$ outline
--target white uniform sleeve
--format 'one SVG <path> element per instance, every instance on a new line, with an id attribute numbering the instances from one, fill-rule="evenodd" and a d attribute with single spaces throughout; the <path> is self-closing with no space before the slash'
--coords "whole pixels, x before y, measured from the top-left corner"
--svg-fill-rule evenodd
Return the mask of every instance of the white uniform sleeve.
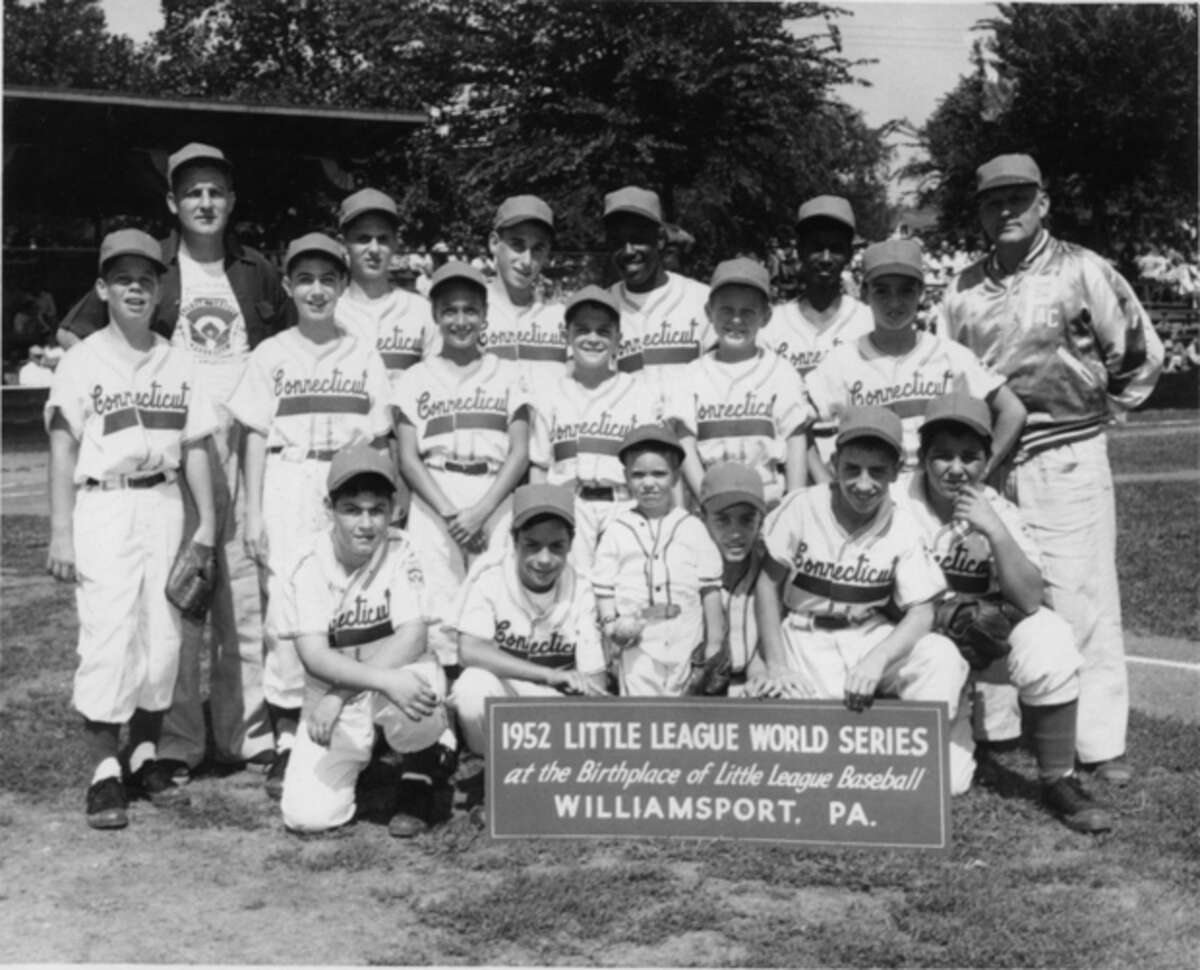
<path id="1" fill-rule="evenodd" d="M 617 578 L 620 562 L 620 555 L 616 532 L 619 527 L 612 522 L 602 535 L 597 546 L 592 573 L 593 590 L 596 598 L 615 598 Z"/>
<path id="2" fill-rule="evenodd" d="M 488 641 L 493 641 L 495 634 L 496 609 L 488 590 L 487 583 L 480 580 L 481 570 L 475 569 L 464 583 L 456 608 L 455 621 L 450 625 L 454 631 Z"/>
<path id="3" fill-rule="evenodd" d="M 273 354 L 270 338 L 252 352 L 240 379 L 227 403 L 228 409 L 240 423 L 264 435 L 268 434 L 276 412 L 277 402 L 273 392 L 270 374 L 270 359 Z"/>
<path id="4" fill-rule="evenodd" d="M 690 543 L 695 553 L 699 589 L 703 590 L 708 588 L 721 586 L 724 566 L 719 549 L 700 520 L 693 516 L 689 524 L 691 528 Z"/>
<path id="5" fill-rule="evenodd" d="M 78 343 L 64 355 L 54 372 L 44 410 L 45 427 L 49 430 L 51 418 L 56 410 L 69 426 L 72 434 L 77 440 L 82 438 L 85 418 L 84 398 L 81 393 L 85 375 L 78 373 L 78 364 L 89 349 Z"/>
<path id="6" fill-rule="evenodd" d="M 917 524 L 899 507 L 892 512 L 895 518 L 892 526 L 902 528 L 907 539 L 903 544 L 904 551 L 896 559 L 893 598 L 899 607 L 906 609 L 934 598 L 946 588 L 945 578 L 941 568 L 930 552 Z"/>
<path id="7" fill-rule="evenodd" d="M 1040 572 L 1042 568 L 1040 552 L 1036 544 L 1030 535 L 1018 508 L 1006 498 L 989 488 L 985 493 L 990 501 L 995 512 L 1022 552 Z"/>
<path id="8" fill-rule="evenodd" d="M 396 558 L 391 565 L 389 586 L 391 593 L 390 610 L 393 627 L 416 621 L 431 622 L 437 618 L 429 616 L 429 606 L 423 570 L 410 545 L 397 543 L 393 550 Z"/>
<path id="9" fill-rule="evenodd" d="M 661 402 L 661 415 L 653 419 L 665 421 L 676 420 L 682 425 L 687 435 L 697 436 L 696 399 L 694 388 L 702 386 L 702 372 L 689 364 L 678 381 L 667 383 L 664 387 Z"/>
<path id="10" fill-rule="evenodd" d="M 785 362 L 781 362 L 784 366 L 780 368 L 782 386 L 775 420 L 778 437 L 785 439 L 792 437 L 799 431 L 815 420 L 816 415 L 809 401 L 809 396 L 803 378 Z"/>
<path id="11" fill-rule="evenodd" d="M 315 557 L 305 557 L 279 586 L 281 591 L 280 614 L 280 637 L 284 639 L 294 639 L 302 635 L 324 636 L 328 634 L 331 617 L 328 589 L 318 572 Z"/>
<path id="12" fill-rule="evenodd" d="M 959 372 L 959 390 L 981 400 L 985 400 L 1000 387 L 1005 384 L 1005 378 L 984 365 L 972 351 L 963 345 L 951 342 L 947 339 L 943 338 L 954 367 Z"/>
<path id="13" fill-rule="evenodd" d="M 508 381 L 507 418 L 510 424 L 517 417 L 517 412 L 532 405 L 532 394 L 524 375 L 516 364 L 505 360 L 501 375 Z"/>
<path id="14" fill-rule="evenodd" d="M 794 492 L 785 497 L 779 506 L 767 515 L 762 528 L 762 539 L 767 553 L 775 561 L 790 568 L 799 539 L 799 529 L 798 500 L 804 492 Z"/>
<path id="15" fill-rule="evenodd" d="M 807 376 L 805 380 L 806 391 L 820 418 L 829 421 L 837 420 L 840 413 L 844 408 L 846 397 L 844 383 L 838 376 L 842 369 L 839 360 L 841 356 L 836 349 L 828 354 Z"/>
<path id="16" fill-rule="evenodd" d="M 197 441 L 217 431 L 222 423 L 212 400 L 199 381 L 193 377 L 190 388 L 185 427 L 182 436 L 184 442 L 189 443 Z"/>
<path id="17" fill-rule="evenodd" d="M 391 383 L 381 357 L 378 353 L 373 353 L 368 356 L 366 374 L 367 390 L 370 401 L 370 412 L 368 418 L 372 438 L 384 437 L 392 431 L 391 402 Z"/>
<path id="18" fill-rule="evenodd" d="M 529 453 L 530 464 L 543 469 L 548 468 L 551 463 L 550 430 L 553 414 L 552 393 L 540 393 L 538 388 L 531 403 L 531 419 Z"/>
<path id="19" fill-rule="evenodd" d="M 579 582 L 576 594 L 579 601 L 576 615 L 577 619 L 575 668 L 583 674 L 595 674 L 605 670 L 606 664 L 597 623 L 597 613 L 593 594 L 586 582 Z"/>

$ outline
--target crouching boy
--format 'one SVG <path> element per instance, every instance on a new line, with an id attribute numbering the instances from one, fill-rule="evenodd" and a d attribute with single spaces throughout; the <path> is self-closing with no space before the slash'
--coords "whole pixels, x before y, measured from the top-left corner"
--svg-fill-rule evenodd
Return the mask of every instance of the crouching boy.
<path id="1" fill-rule="evenodd" d="M 877 693 L 924 701 L 945 701 L 953 724 L 969 667 L 950 639 L 931 633 L 935 598 L 946 588 L 941 571 L 927 550 L 919 528 L 909 512 L 895 506 L 888 492 L 899 471 L 903 445 L 902 424 L 894 412 L 881 408 L 851 408 L 840 422 L 833 458 L 834 481 L 790 494 L 766 520 L 763 531 L 768 558 L 757 588 L 758 621 L 765 671 L 751 688 L 758 696 L 840 699 L 855 712 L 869 707 Z M 959 795 L 969 788 L 975 766 L 968 726 L 966 743 L 950 745 L 951 792 Z M 885 608 L 901 613 L 894 623 L 884 612 Z"/>
<path id="2" fill-rule="evenodd" d="M 294 640 L 307 676 L 300 725 L 284 779 L 281 806 L 285 825 L 294 831 L 317 832 L 347 824 L 356 813 L 355 782 L 371 757 L 377 723 L 383 728 L 388 745 L 398 752 L 432 751 L 447 725 L 444 673 L 426 643 L 426 614 L 423 573 L 407 537 L 389 529 L 398 493 L 389 460 L 361 441 L 338 451 L 331 462 L 326 485 L 332 526 L 316 538 L 283 578 L 280 633 Z M 404 775 L 405 806 L 388 827 L 393 836 L 412 836 L 424 829 L 433 803 L 434 776 Z"/>
<path id="3" fill-rule="evenodd" d="M 994 723 L 982 706 L 997 697 L 993 684 L 1014 684 L 1034 747 L 1045 804 L 1067 827 L 1087 833 L 1111 829 L 1111 815 L 1091 798 L 1074 773 L 1076 727 L 1081 659 L 1068 623 L 1043 605 L 1043 582 L 1038 551 L 1025 529 L 1017 508 L 982 482 L 991 457 L 992 423 L 987 403 L 964 394 L 950 394 L 932 401 L 920 430 L 919 468 L 901 498 L 921 528 L 949 586 L 939 617 L 958 604 L 980 604 L 997 616 L 997 626 L 978 648 L 969 630 L 963 632 L 963 645 L 977 679 L 976 719 Z M 1006 644 L 1002 632 L 1011 624 Z"/>

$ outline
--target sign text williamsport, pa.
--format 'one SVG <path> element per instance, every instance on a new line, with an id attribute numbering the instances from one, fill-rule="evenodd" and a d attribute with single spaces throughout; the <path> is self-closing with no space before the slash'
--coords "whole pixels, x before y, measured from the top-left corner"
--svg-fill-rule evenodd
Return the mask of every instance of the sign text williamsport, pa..
<path id="1" fill-rule="evenodd" d="M 868 711 L 855 714 L 836 701 L 755 701 L 648 698 L 507 698 L 488 701 L 489 745 L 486 776 L 489 826 L 492 837 L 634 837 L 717 838 L 828 846 L 946 849 L 949 838 L 947 708 L 941 703 L 879 701 Z"/>

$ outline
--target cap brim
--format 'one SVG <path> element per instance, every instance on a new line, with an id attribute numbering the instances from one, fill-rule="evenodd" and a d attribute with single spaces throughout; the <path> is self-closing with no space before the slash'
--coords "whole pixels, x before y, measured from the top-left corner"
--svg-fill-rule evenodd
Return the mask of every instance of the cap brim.
<path id="1" fill-rule="evenodd" d="M 663 221 L 660 216 L 639 206 L 628 204 L 620 204 L 605 212 L 604 218 L 607 219 L 618 214 L 626 213 L 636 215 L 646 219 L 658 225 L 662 225 Z"/>
<path id="2" fill-rule="evenodd" d="M 707 497 L 702 504 L 703 508 L 709 511 L 718 512 L 738 504 L 749 504 L 761 512 L 765 512 L 766 508 L 765 502 L 762 497 L 750 492 L 738 490 L 730 490 Z"/>
<path id="3" fill-rule="evenodd" d="M 327 483 L 327 491 L 332 494 L 348 482 L 359 477 L 374 479 L 386 485 L 389 491 L 394 493 L 398 490 L 395 480 L 377 469 L 368 468 L 352 470 L 341 476 L 336 480 Z"/>
<path id="4" fill-rule="evenodd" d="M 398 215 L 386 209 L 375 206 L 368 205 L 351 211 L 345 214 L 340 218 L 339 225 L 340 230 L 361 216 L 371 213 L 376 213 L 391 222 L 397 229 L 401 223 Z"/>
<path id="5" fill-rule="evenodd" d="M 106 266 L 114 260 L 124 256 L 136 256 L 147 260 L 157 267 L 160 273 L 165 273 L 167 270 L 167 266 L 161 259 L 136 248 L 123 248 L 104 256 L 100 263 L 100 270 L 103 271 Z"/>
<path id="6" fill-rule="evenodd" d="M 532 519 L 542 515 L 552 516 L 562 521 L 573 529 L 575 525 L 574 512 L 569 513 L 560 507 L 548 504 L 544 504 L 531 507 L 514 516 L 512 520 L 512 529 L 518 529 L 522 527 Z"/>
<path id="7" fill-rule="evenodd" d="M 900 275 L 909 277 L 924 282 L 924 271 L 905 263 L 893 262 L 872 267 L 864 272 L 864 280 L 870 280 L 882 275 Z"/>
<path id="8" fill-rule="evenodd" d="M 943 415 L 926 421 L 919 427 L 919 434 L 924 436 L 944 425 L 955 425 L 966 428 L 979 435 L 989 441 L 993 440 L 994 435 L 992 429 L 983 425 L 976 420 L 968 417 L 955 415 Z"/>
<path id="9" fill-rule="evenodd" d="M 984 185 L 976 189 L 976 196 L 981 195 L 993 189 L 1013 186 L 1026 185 L 1041 188 L 1041 182 L 1025 176 L 1013 175 L 1009 176 L 1001 175 L 991 179 Z"/>
<path id="10" fill-rule="evenodd" d="M 903 447 L 901 442 L 894 439 L 882 431 L 870 428 L 854 428 L 840 433 L 834 441 L 837 447 L 856 441 L 867 439 L 879 442 L 886 445 L 899 455 L 903 454 Z"/>

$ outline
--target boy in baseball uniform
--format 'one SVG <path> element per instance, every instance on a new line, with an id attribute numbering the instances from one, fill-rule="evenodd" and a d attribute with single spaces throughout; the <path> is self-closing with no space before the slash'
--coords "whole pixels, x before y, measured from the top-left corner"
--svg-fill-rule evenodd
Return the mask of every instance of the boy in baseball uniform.
<path id="1" fill-rule="evenodd" d="M 181 616 L 163 593 L 182 535 L 185 508 L 177 477 L 182 472 L 198 506 L 198 524 L 191 541 L 211 553 L 216 529 L 207 440 L 221 425 L 215 407 L 197 385 L 197 364 L 187 355 L 150 330 L 165 267 L 159 243 L 139 230 L 111 232 L 101 243 L 96 295 L 108 307 L 109 323 L 68 350 L 55 373 L 44 412 L 50 445 L 51 538 L 47 566 L 56 580 L 75 581 L 80 630 L 72 703 L 83 716 L 88 753 L 94 767 L 86 798 L 86 822 L 95 829 L 125 827 L 128 801 L 118 749 L 121 726 L 128 723 L 126 763 L 132 788 L 161 807 L 188 802 L 157 753 L 164 713 L 170 704 L 179 662 Z"/>
<path id="2" fill-rule="evenodd" d="M 702 521 L 676 505 L 675 496 L 684 450 L 670 429 L 657 425 L 642 425 L 627 434 L 618 453 L 636 506 L 615 516 L 599 541 L 592 580 L 602 631 L 614 656 L 622 696 L 681 696 L 693 675 L 692 658 L 712 658 L 720 652 L 726 632 L 721 599 L 722 560 Z"/>
<path id="3" fill-rule="evenodd" d="M 567 342 L 574 362 L 553 380 L 532 385 L 531 480 L 566 487 L 575 492 L 575 539 L 572 545 L 572 565 L 586 575 L 590 575 L 597 541 L 614 514 L 633 506 L 618 453 L 625 436 L 636 427 L 658 419 L 657 404 L 640 375 L 614 371 L 612 365 L 621 334 L 619 309 L 611 293 L 592 284 L 577 292 L 565 306 Z"/>
<path id="4" fill-rule="evenodd" d="M 948 586 L 946 595 L 957 602 L 985 599 L 997 604 L 1012 624 L 1007 655 L 976 672 L 976 720 L 983 720 L 988 712 L 978 709 L 991 699 L 986 684 L 1015 685 L 1037 758 L 1044 802 L 1070 829 L 1096 833 L 1112 828 L 1111 815 L 1094 801 L 1074 773 L 1080 657 L 1069 624 L 1043 605 L 1044 590 L 1038 550 L 1029 537 L 1017 508 L 985 484 L 983 476 L 991 446 L 991 415 L 985 403 L 968 395 L 952 394 L 932 401 L 920 430 L 920 468 L 897 499 L 916 519 L 932 552 L 941 567 Z"/>
<path id="5" fill-rule="evenodd" d="M 489 697 L 550 696 L 561 694 L 604 695 L 607 665 L 596 624 L 595 600 L 588 582 L 577 574 L 568 561 L 574 535 L 575 498 L 571 491 L 556 485 L 532 484 L 518 488 L 513 494 L 512 545 L 501 555 L 485 557 L 474 564 L 460 595 L 454 623 L 463 670 L 453 686 L 451 701 L 468 749 L 483 755 L 487 750 L 485 707 Z"/>
<path id="6" fill-rule="evenodd" d="M 517 363 L 483 352 L 481 340 L 488 314 L 487 285 L 481 273 L 464 262 L 449 261 L 434 274 L 430 293 L 433 315 L 440 328 L 441 348 L 438 354 L 412 367 L 394 391 L 400 472 L 414 493 L 408 529 L 427 558 L 427 572 L 434 595 L 454 598 L 462 585 L 469 561 L 485 549 L 498 521 L 506 514 L 512 491 L 527 472 L 529 423 L 528 394 Z M 447 665 L 456 664 L 454 644 L 438 640 L 434 647 Z"/>
<path id="7" fill-rule="evenodd" d="M 549 205 L 535 195 L 520 195 L 505 199 L 496 212 L 488 244 L 497 274 L 488 287 L 488 316 L 483 341 L 487 352 L 517 362 L 531 388 L 556 379 L 562 374 L 566 362 L 567 348 L 561 324 L 561 307 L 544 302 L 539 291 L 541 271 L 550 255 L 554 239 L 553 213 Z"/>
<path id="8" fill-rule="evenodd" d="M 418 752 L 432 747 L 449 724 L 445 706 L 445 675 L 425 642 L 429 608 L 420 561 L 404 533 L 389 528 L 398 503 L 408 499 L 398 493 L 390 460 L 362 441 L 340 449 L 329 464 L 327 482 L 331 527 L 314 538 L 281 581 L 280 632 L 294 641 L 305 672 L 303 711 L 283 784 L 281 808 L 286 827 L 298 832 L 318 832 L 342 826 L 355 816 L 355 782 L 372 757 L 376 725 L 382 727 L 388 745 L 397 752 Z M 405 838 L 425 829 L 431 796 L 414 805 L 408 790 L 404 806 L 389 826 L 391 834 Z M 401 788 L 432 787 L 433 778 L 405 774 Z"/>
<path id="9" fill-rule="evenodd" d="M 911 473 L 917 466 L 917 431 L 930 400 L 956 390 L 986 400 L 992 413 L 995 449 L 986 473 L 998 467 L 1017 440 L 1025 419 L 1025 409 L 998 374 L 984 367 L 973 353 L 958 345 L 916 327 L 916 318 L 925 284 L 920 245 L 912 239 L 894 239 L 868 246 L 863 255 L 864 284 L 875 327 L 866 335 L 832 349 L 806 379 L 808 392 L 823 420 L 838 420 L 850 407 L 886 407 L 900 417 L 904 429 L 903 470 Z"/>
<path id="10" fill-rule="evenodd" d="M 438 333 L 430 314 L 428 301 L 418 294 L 392 285 L 389 272 L 392 259 L 398 250 L 399 214 L 394 199 L 374 188 L 364 188 L 344 198 L 339 211 L 339 231 L 349 259 L 349 282 L 337 305 L 335 318 L 339 326 L 378 350 L 391 383 L 395 384 L 407 368 L 436 352 Z"/>
<path id="11" fill-rule="evenodd" d="M 655 192 L 631 185 L 605 195 L 604 226 L 607 248 L 620 278 L 610 289 L 622 312 L 621 339 L 617 355 L 617 369 L 630 373 L 641 372 L 660 399 L 664 399 L 672 381 L 678 380 L 680 369 L 713 343 L 712 331 L 705 312 L 708 290 L 701 282 L 668 271 L 663 262 L 665 239 L 661 201 Z"/>
<path id="12" fill-rule="evenodd" d="M 766 267 L 750 259 L 739 258 L 720 263 L 714 271 L 705 314 L 716 334 L 717 346 L 685 366 L 668 399 L 667 414 L 681 426 L 680 439 L 686 454 L 682 473 L 693 495 L 698 495 L 705 469 L 729 460 L 744 463 L 755 469 L 763 480 L 768 505 L 773 508 L 787 491 L 807 485 L 807 429 L 813 418 L 802 379 L 783 359 L 756 346 L 757 333 L 771 317 L 769 276 Z"/>
<path id="13" fill-rule="evenodd" d="M 851 711 L 868 708 L 878 692 L 906 699 L 947 702 L 950 721 L 966 738 L 950 746 L 950 787 L 954 795 L 968 791 L 975 768 L 969 726 L 956 718 L 969 666 L 948 638 L 931 633 L 935 599 L 946 588 L 942 572 L 926 548 L 920 528 L 909 512 L 895 505 L 888 491 L 898 475 L 903 447 L 903 426 L 894 412 L 883 408 L 851 408 L 844 414 L 835 443 L 833 481 L 789 494 L 767 518 L 762 531 L 768 556 L 755 593 L 763 670 L 750 689 L 757 696 L 841 699 Z M 894 623 L 884 612 L 892 603 L 902 614 Z"/>
<path id="14" fill-rule="evenodd" d="M 767 508 L 761 476 L 749 466 L 736 462 L 716 464 L 705 472 L 699 492 L 700 507 L 704 523 L 722 558 L 721 596 L 726 619 L 727 640 L 718 665 L 724 670 L 720 680 L 728 679 L 728 696 L 744 696 L 747 682 L 762 665 L 758 653 L 758 636 L 754 598 L 757 582 L 766 558 L 761 532 Z"/>
<path id="15" fill-rule="evenodd" d="M 342 244 L 324 234 L 311 233 L 292 241 L 286 252 L 284 285 L 296 305 L 298 325 L 263 342 L 251 355 L 244 374 L 227 406 L 246 431 L 244 467 L 247 550 L 267 575 L 266 590 L 264 689 L 274 728 L 276 757 L 266 777 L 268 794 L 279 797 L 303 697 L 304 675 L 292 641 L 279 636 L 280 581 L 309 541 L 328 526 L 325 481 L 333 454 L 344 445 L 360 440 L 385 450 L 391 427 L 388 378 L 374 345 L 342 330 L 336 323 L 336 307 L 346 285 L 348 265 Z"/>

